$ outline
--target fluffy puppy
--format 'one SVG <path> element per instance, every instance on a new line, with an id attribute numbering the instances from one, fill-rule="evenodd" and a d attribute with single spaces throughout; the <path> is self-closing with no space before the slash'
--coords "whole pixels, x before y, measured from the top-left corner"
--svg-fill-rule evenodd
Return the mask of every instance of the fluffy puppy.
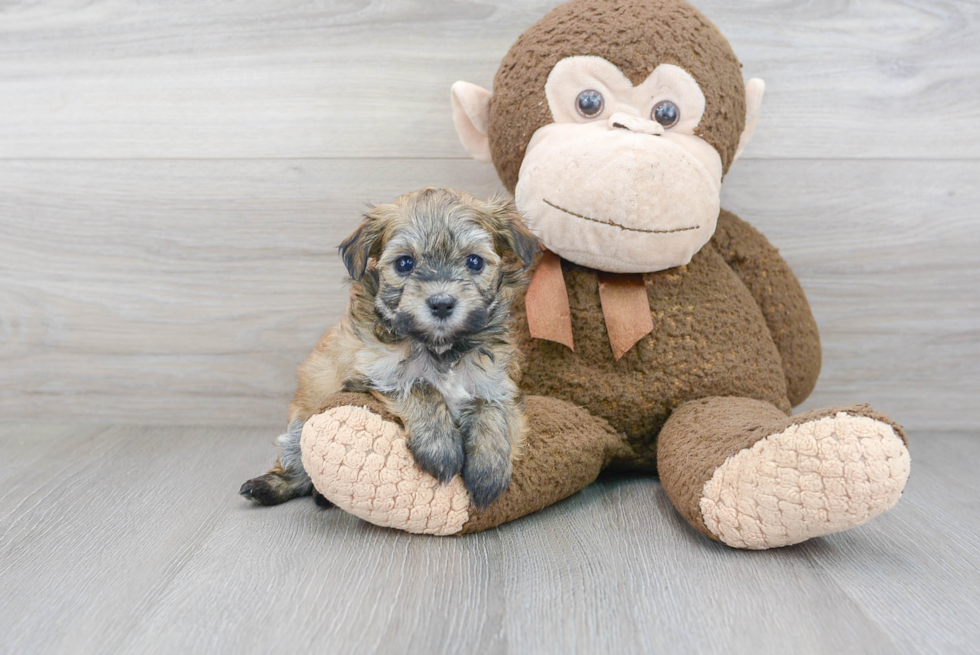
<path id="1" fill-rule="evenodd" d="M 240 494 L 261 504 L 271 505 L 314 492 L 301 463 L 299 443 L 302 427 L 330 395 L 342 390 L 372 392 L 403 420 L 413 457 L 421 468 L 445 483 L 460 472 L 475 504 L 483 508 L 501 495 L 510 484 L 511 464 L 525 435 L 521 395 L 515 381 L 519 372 L 519 354 L 511 338 L 509 303 L 527 281 L 527 271 L 538 248 L 537 239 L 527 230 L 511 202 L 496 198 L 484 202 L 462 192 L 430 188 L 400 196 L 394 203 L 373 207 L 355 232 L 342 243 L 339 249 L 352 280 L 351 299 L 343 319 L 326 333 L 300 369 L 298 389 L 291 407 L 288 431 L 278 439 L 282 450 L 275 469 L 244 484 Z"/>

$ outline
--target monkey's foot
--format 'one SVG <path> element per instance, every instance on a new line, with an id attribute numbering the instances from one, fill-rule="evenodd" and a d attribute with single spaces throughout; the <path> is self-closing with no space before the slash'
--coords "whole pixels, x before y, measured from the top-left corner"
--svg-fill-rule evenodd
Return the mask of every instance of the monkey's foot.
<path id="1" fill-rule="evenodd" d="M 317 490 L 328 500 L 344 510 L 374 524 L 415 533 L 438 535 L 459 534 L 469 517 L 470 497 L 458 474 L 445 485 L 420 469 L 412 458 L 405 434 L 400 425 L 385 414 L 383 407 L 372 399 L 356 405 L 347 404 L 331 408 L 310 418 L 303 428 L 301 443 L 303 465 Z"/>
<path id="2" fill-rule="evenodd" d="M 735 548 L 762 549 L 796 544 L 811 538 L 835 533 L 861 524 L 893 507 L 901 496 L 910 472 L 910 458 L 905 443 L 889 422 L 840 410 L 835 414 L 792 425 L 757 442 L 725 460 L 703 486 L 699 503 L 704 525 L 716 538 Z"/>

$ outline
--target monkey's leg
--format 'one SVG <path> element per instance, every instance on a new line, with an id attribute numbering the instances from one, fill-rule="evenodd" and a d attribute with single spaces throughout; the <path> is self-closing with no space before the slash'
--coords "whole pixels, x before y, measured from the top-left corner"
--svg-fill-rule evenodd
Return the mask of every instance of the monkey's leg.
<path id="1" fill-rule="evenodd" d="M 569 403 L 544 397 L 526 397 L 526 420 L 529 427 L 528 437 L 513 465 L 512 477 L 507 490 L 485 510 L 476 509 L 459 475 L 444 485 L 415 464 L 399 421 L 381 402 L 365 394 L 342 393 L 335 396 L 304 426 L 302 438 L 302 458 L 316 488 L 339 507 L 377 525 L 419 533 L 449 535 L 481 531 L 534 512 L 571 495 L 593 482 L 603 467 L 623 450 L 622 439 L 606 422 Z"/>
<path id="2" fill-rule="evenodd" d="M 703 535 L 736 548 L 761 549 L 784 546 L 855 527 L 891 508 L 899 499 L 909 475 L 910 464 L 907 441 L 901 427 L 864 405 L 816 410 L 789 417 L 768 403 L 742 398 L 708 398 L 686 403 L 677 408 L 660 432 L 657 445 L 658 469 L 665 492 L 683 517 Z"/>

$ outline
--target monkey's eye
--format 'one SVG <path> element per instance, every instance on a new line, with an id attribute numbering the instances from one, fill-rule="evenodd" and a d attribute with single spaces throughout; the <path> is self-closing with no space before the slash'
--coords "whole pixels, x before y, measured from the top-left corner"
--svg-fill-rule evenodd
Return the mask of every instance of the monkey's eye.
<path id="1" fill-rule="evenodd" d="M 473 254 L 467 257 L 466 261 L 466 265 L 468 269 L 472 271 L 477 273 L 483 270 L 485 263 L 484 259 L 478 255 Z"/>
<path id="2" fill-rule="evenodd" d="M 653 108 L 651 118 L 660 124 L 665 128 L 670 128 L 677 124 L 680 118 L 680 111 L 677 105 L 673 101 L 666 100 L 659 103 Z"/>
<path id="3" fill-rule="evenodd" d="M 604 107 L 604 99 L 601 93 L 595 90 L 590 89 L 581 92 L 578 96 L 576 102 L 576 108 L 581 115 L 586 118 L 593 118 L 601 114 Z"/>
<path id="4" fill-rule="evenodd" d="M 403 256 L 395 261 L 394 266 L 395 270 L 400 274 L 406 275 L 411 273 L 415 266 L 415 260 L 410 256 Z"/>

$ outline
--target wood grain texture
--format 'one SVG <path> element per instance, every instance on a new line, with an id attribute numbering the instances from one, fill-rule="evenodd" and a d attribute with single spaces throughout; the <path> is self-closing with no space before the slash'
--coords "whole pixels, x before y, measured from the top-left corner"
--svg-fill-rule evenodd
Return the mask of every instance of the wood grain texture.
<path id="1" fill-rule="evenodd" d="M 56 0 L 40 3 L 17 0 L 4 2 L 0 23 L 0 158 L 232 157 L 236 158 L 361 157 L 465 157 L 453 133 L 448 97 L 450 84 L 461 78 L 489 87 L 501 58 L 519 34 L 559 2 L 555 0 L 422 0 L 248 1 L 137 3 L 102 0 Z M 695 4 L 722 29 L 745 65 L 745 74 L 768 80 L 767 98 L 756 139 L 746 156 L 764 158 L 976 158 L 980 148 L 980 84 L 980 6 L 973 0 L 751 1 L 697 0 Z"/>
<path id="2" fill-rule="evenodd" d="M 383 202 L 426 184 L 453 186 L 486 195 L 499 185 L 490 166 L 471 162 L 429 160 L 335 161 L 272 161 L 0 162 L 5 191 L 0 201 L 0 417 L 28 419 L 61 415 L 139 423 L 275 423 L 281 421 L 294 384 L 294 372 L 321 332 L 338 317 L 347 299 L 335 246 L 353 229 L 367 201 Z M 814 307 L 825 349 L 824 370 L 809 407 L 867 401 L 914 429 L 969 429 L 980 423 L 975 394 L 980 381 L 980 195 L 978 162 L 744 161 L 726 180 L 725 205 L 761 229 L 782 252 L 799 275 Z"/>
<path id="3" fill-rule="evenodd" d="M 971 464 L 980 456 L 979 435 L 931 433 L 914 445 L 914 472 L 902 501 L 891 512 L 849 532 L 774 551 L 739 552 L 701 538 L 678 517 L 655 480 L 639 477 L 608 478 L 547 510 L 489 532 L 457 538 L 414 536 L 374 527 L 338 510 L 318 510 L 308 498 L 274 508 L 253 508 L 235 494 L 239 482 L 267 466 L 274 454 L 269 433 L 255 429 L 0 424 L 0 457 L 5 464 L 0 502 L 0 652 L 16 654 L 318 652 L 345 653 L 755 653 L 967 653 L 979 639 L 980 519 L 975 509 L 978 486 Z"/>

